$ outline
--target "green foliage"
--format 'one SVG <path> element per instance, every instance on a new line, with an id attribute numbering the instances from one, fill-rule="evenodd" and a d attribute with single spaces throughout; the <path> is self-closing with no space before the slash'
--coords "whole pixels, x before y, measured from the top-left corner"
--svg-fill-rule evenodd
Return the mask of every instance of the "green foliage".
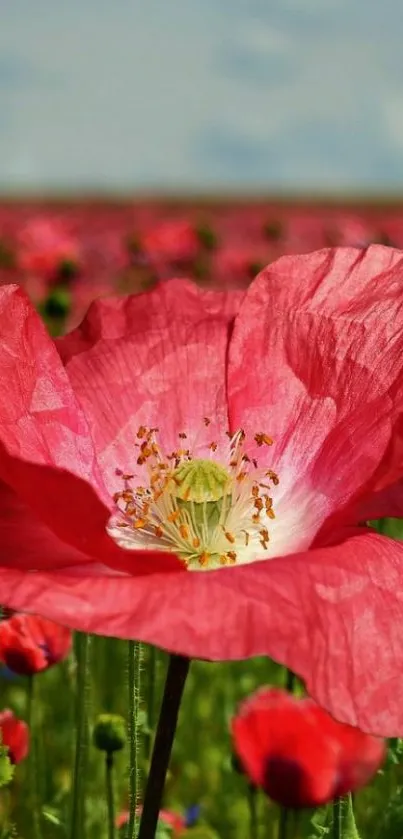
<path id="1" fill-rule="evenodd" d="M 9 759 L 8 754 L 8 749 L 2 745 L 0 737 L 0 788 L 8 785 L 12 781 L 14 774 L 14 768 Z"/>
<path id="2" fill-rule="evenodd" d="M 341 835 L 340 839 L 360 839 L 356 824 L 351 795 L 349 795 L 341 800 Z"/>
<path id="3" fill-rule="evenodd" d="M 287 676 L 283 669 L 264 657 L 250 661 L 219 664 L 194 661 L 188 677 L 164 799 L 163 807 L 180 813 L 198 803 L 201 809 L 200 821 L 183 833 L 183 839 L 250 839 L 250 815 L 247 781 L 232 768 L 229 722 L 240 701 L 259 686 L 267 684 L 285 685 Z M 38 675 L 36 684 L 37 756 L 38 792 L 42 807 L 42 839 L 70 839 L 65 827 L 69 822 L 72 756 L 74 741 L 75 664 L 72 658 Z M 344 834 L 346 839 L 403 839 L 403 769 L 401 740 L 391 741 L 390 757 L 385 766 L 370 786 L 355 796 L 354 804 L 358 833 Z M 127 644 L 116 639 L 92 638 L 90 693 L 88 702 L 91 730 L 99 714 L 115 714 L 128 719 L 127 662 Z M 105 760 L 100 751 L 90 748 L 85 779 L 86 805 L 86 839 L 106 839 Z M 26 761 L 15 767 L 15 780 L 5 792 L 10 798 L 9 822 L 16 824 L 18 839 L 32 839 L 32 819 L 26 794 Z M 290 814 L 287 839 L 333 839 L 331 831 L 331 806 L 316 812 Z M 149 745 L 145 748 L 148 714 L 144 698 L 148 695 L 147 654 L 142 672 L 142 703 L 137 722 L 139 737 L 139 779 L 141 800 L 148 763 Z M 258 839 L 277 839 L 279 809 L 260 792 L 257 797 Z M 128 809 L 128 748 L 114 754 L 116 814 Z M 1 680 L 2 705 L 13 709 L 24 718 L 26 705 L 26 684 L 23 678 L 13 681 Z M 155 708 L 157 716 L 166 669 L 166 655 L 158 651 L 156 663 Z M 172 839 L 168 827 L 160 824 L 158 839 Z"/>

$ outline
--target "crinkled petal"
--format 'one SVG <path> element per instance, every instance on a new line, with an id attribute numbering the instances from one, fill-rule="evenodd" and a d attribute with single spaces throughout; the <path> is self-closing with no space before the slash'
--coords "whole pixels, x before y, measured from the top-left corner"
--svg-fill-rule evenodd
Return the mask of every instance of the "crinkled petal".
<path id="1" fill-rule="evenodd" d="M 9 569 L 0 571 L 0 588 L 4 605 L 41 614 L 51 619 L 82 630 L 119 637 L 139 639 L 191 657 L 215 660 L 240 659 L 258 655 L 267 655 L 290 668 L 305 680 L 309 693 L 337 718 L 370 732 L 388 736 L 399 735 L 403 726 L 403 638 L 401 630 L 403 615 L 403 594 L 401 588 L 403 545 L 364 529 L 337 545 L 245 566 L 202 573 L 188 572 L 129 577 L 89 565 L 87 575 L 84 568 L 31 574 Z"/>
<path id="2" fill-rule="evenodd" d="M 58 347 L 76 395 L 84 410 L 110 492 L 121 489 L 114 471 L 119 468 L 126 472 L 135 472 L 138 450 L 137 431 L 141 425 L 159 427 L 159 441 L 168 453 L 183 446 L 190 447 L 194 453 L 205 451 L 210 441 L 224 438 L 228 425 L 226 393 L 226 360 L 231 326 L 242 296 L 235 292 L 226 294 L 202 291 L 186 280 L 171 280 L 149 293 L 122 298 L 112 298 L 94 302 L 81 326 L 58 341 Z M 185 444 L 178 436 L 179 431 L 188 434 Z M 212 419 L 210 425 L 205 425 L 204 417 Z"/>
<path id="3" fill-rule="evenodd" d="M 161 565 L 157 553 L 148 554 L 143 564 L 143 553 L 129 555 L 117 547 L 106 533 L 112 501 L 103 483 L 86 419 L 72 388 L 58 353 L 42 322 L 24 293 L 17 285 L 0 287 L 0 377 L 3 384 L 0 397 L 0 476 L 18 497 L 19 501 L 9 493 L 6 503 L 11 506 L 1 522 L 4 539 L 1 546 L 5 564 L 35 568 L 52 567 L 51 556 L 54 551 L 53 566 L 78 563 L 80 553 L 86 563 L 91 559 L 111 564 L 118 569 L 131 570 L 135 567 L 146 572 L 154 558 L 158 567 L 167 570 L 180 564 L 174 557 L 164 554 Z M 13 533 L 12 523 L 19 517 L 18 503 L 29 508 L 20 518 L 18 529 Z M 25 548 L 21 542 L 24 520 L 27 525 Z M 28 529 L 32 537 L 32 526 L 36 532 L 33 541 L 28 545 Z"/>
<path id="4" fill-rule="evenodd" d="M 312 488 L 317 496 L 317 518 L 325 519 L 336 508 L 344 508 L 359 495 L 368 495 L 379 481 L 380 464 L 384 462 L 383 486 L 396 480 L 393 459 L 384 461 L 403 411 L 403 384 L 402 369 L 403 347 L 403 256 L 400 251 L 373 245 L 366 250 L 344 248 L 282 258 L 264 270 L 252 285 L 244 300 L 236 322 L 229 353 L 228 396 L 231 428 L 242 426 L 247 432 L 262 428 L 274 438 L 273 463 L 288 488 L 289 499 L 292 504 L 292 489 L 303 484 L 307 494 Z"/>
<path id="5" fill-rule="evenodd" d="M 50 470 L 52 483 L 48 498 L 53 501 L 52 489 L 58 477 L 63 482 L 59 490 L 65 501 L 60 507 L 61 518 L 58 523 L 59 508 L 57 504 L 51 518 L 53 527 L 59 531 L 59 536 L 40 519 L 33 512 L 10 487 L 0 481 L 0 566 L 23 569 L 28 572 L 69 567 L 84 568 L 87 574 L 87 564 L 105 562 L 116 570 L 132 573 L 152 573 L 157 571 L 184 570 L 178 559 L 172 554 L 150 551 L 129 552 L 118 548 L 105 530 L 109 512 L 98 501 L 88 484 L 69 474 L 60 474 L 55 470 Z M 84 504 L 89 523 L 83 538 L 75 530 L 75 521 L 69 522 L 70 499 L 69 487 L 74 495 L 73 502 Z M 22 463 L 24 477 L 31 469 L 35 472 L 38 486 L 46 487 L 46 480 L 39 473 L 48 468 Z"/>

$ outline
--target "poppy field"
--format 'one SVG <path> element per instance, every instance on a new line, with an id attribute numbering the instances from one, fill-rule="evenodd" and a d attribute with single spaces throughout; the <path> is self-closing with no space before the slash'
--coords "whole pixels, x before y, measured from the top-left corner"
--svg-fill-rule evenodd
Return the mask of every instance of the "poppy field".
<path id="1" fill-rule="evenodd" d="M 0 608 L 0 839 L 314 839 L 403 839 L 403 689 L 402 580 L 403 252 L 403 205 L 391 204 L 237 201 L 6 201 L 0 202 Z"/>

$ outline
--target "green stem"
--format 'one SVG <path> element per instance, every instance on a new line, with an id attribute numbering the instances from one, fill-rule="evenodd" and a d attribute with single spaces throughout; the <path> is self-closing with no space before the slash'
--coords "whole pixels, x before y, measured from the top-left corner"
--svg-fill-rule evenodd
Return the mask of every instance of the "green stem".
<path id="1" fill-rule="evenodd" d="M 292 693 L 293 693 L 296 683 L 296 676 L 291 670 L 287 669 L 286 672 L 285 684 L 286 690 Z"/>
<path id="2" fill-rule="evenodd" d="M 138 737 L 138 722 L 140 695 L 141 652 L 141 646 L 140 642 L 128 641 L 128 676 L 129 698 L 129 714 L 128 729 L 130 754 L 129 777 L 129 818 L 127 834 L 127 839 L 135 839 L 137 824 L 137 820 L 136 816 L 138 803 L 139 772 Z"/>
<path id="3" fill-rule="evenodd" d="M 287 839 L 289 818 L 289 810 L 285 807 L 281 807 L 280 810 L 278 826 L 278 833 L 277 835 L 278 839 Z"/>
<path id="4" fill-rule="evenodd" d="M 149 757 L 151 753 L 153 734 L 155 726 L 155 698 L 156 686 L 157 664 L 157 651 L 155 647 L 150 645 L 148 649 L 147 676 L 147 723 L 148 731 L 146 739 L 146 757 Z"/>
<path id="5" fill-rule="evenodd" d="M 114 839 L 115 835 L 115 813 L 114 800 L 113 777 L 113 753 L 106 753 L 106 790 L 108 814 L 108 839 Z"/>
<path id="6" fill-rule="evenodd" d="M 28 676 L 27 701 L 27 719 L 30 735 L 30 751 L 28 759 L 28 773 L 29 795 L 31 805 L 32 819 L 33 839 L 41 839 L 41 833 L 40 816 L 38 794 L 38 778 L 36 762 L 36 730 L 35 707 L 35 689 L 36 685 L 35 676 L 32 674 Z"/>
<path id="7" fill-rule="evenodd" d="M 156 732 L 150 769 L 146 787 L 138 839 L 154 839 L 161 807 L 166 775 L 177 725 L 179 710 L 187 675 L 189 670 L 190 660 L 178 655 L 171 655 L 169 662 L 161 708 Z"/>
<path id="8" fill-rule="evenodd" d="M 71 826 L 71 839 L 84 839 L 84 781 L 87 758 L 88 742 L 88 678 L 90 643 L 90 636 L 83 633 L 76 633 L 76 705 L 75 709 L 76 727 L 76 737 L 72 795 Z"/>
<path id="9" fill-rule="evenodd" d="M 280 809 L 278 827 L 278 839 L 287 839 L 289 819 L 289 810 L 285 807 L 281 807 Z M 296 678 L 294 673 L 290 670 L 286 668 L 285 677 L 285 687 L 288 692 L 293 693 L 296 683 Z"/>
<path id="10" fill-rule="evenodd" d="M 341 805 L 341 799 L 339 798 L 333 802 L 333 814 L 332 837 L 334 839 L 341 839 L 342 835 Z"/>
<path id="11" fill-rule="evenodd" d="M 250 784 L 248 791 L 249 818 L 250 828 L 249 833 L 250 839 L 258 839 L 258 824 L 257 801 L 257 789 L 254 785 Z"/>

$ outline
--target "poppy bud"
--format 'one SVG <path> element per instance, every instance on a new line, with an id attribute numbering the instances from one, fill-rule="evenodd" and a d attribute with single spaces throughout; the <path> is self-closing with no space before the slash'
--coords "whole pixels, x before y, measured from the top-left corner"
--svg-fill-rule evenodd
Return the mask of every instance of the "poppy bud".
<path id="1" fill-rule="evenodd" d="M 281 240 L 284 234 L 283 225 L 280 220 L 273 219 L 264 225 L 264 234 L 266 238 L 273 242 L 277 242 Z"/>
<path id="2" fill-rule="evenodd" d="M 121 716 L 114 714 L 101 714 L 98 717 L 93 730 L 93 742 L 95 747 L 110 754 L 123 748 L 126 742 L 126 725 L 125 721 Z"/>
<path id="3" fill-rule="evenodd" d="M 216 234 L 210 226 L 206 224 L 202 224 L 196 228 L 196 233 L 200 243 L 202 247 L 206 250 L 213 250 L 217 247 L 218 243 L 218 239 Z"/>
<path id="4" fill-rule="evenodd" d="M 67 315 L 71 306 L 71 296 L 68 290 L 62 287 L 57 286 L 49 294 L 42 306 L 42 312 L 46 317 L 55 318 L 63 317 Z"/>

